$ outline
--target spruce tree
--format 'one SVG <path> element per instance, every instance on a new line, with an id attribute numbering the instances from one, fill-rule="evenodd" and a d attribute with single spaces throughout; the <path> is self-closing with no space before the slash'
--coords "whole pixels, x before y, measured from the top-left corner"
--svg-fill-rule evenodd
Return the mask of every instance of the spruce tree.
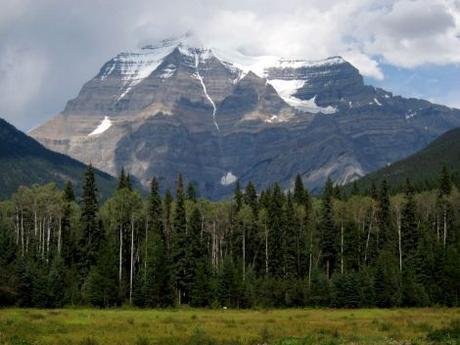
<path id="1" fill-rule="evenodd" d="M 241 209 L 243 201 L 243 194 L 242 194 L 239 180 L 237 180 L 235 184 L 234 194 L 233 198 L 235 205 L 235 212 L 237 212 Z"/>
<path id="2" fill-rule="evenodd" d="M 299 226 L 295 212 L 294 207 L 292 195 L 288 192 L 285 212 L 286 216 L 286 222 L 284 236 L 284 245 L 283 243 L 284 251 L 284 262 L 285 266 L 284 271 L 286 279 L 293 279 L 297 278 L 299 273 L 300 267 L 297 266 L 298 262 L 297 258 L 299 254 Z M 302 202 L 306 202 L 303 199 Z"/>
<path id="3" fill-rule="evenodd" d="M 404 264 L 403 266 L 410 263 L 412 269 L 416 268 L 411 265 L 416 263 L 412 261 L 415 259 L 415 255 L 417 251 L 417 245 L 419 241 L 419 232 L 417 228 L 416 209 L 416 204 L 414 198 L 414 190 L 408 178 L 406 184 L 406 191 L 405 196 L 406 200 L 405 204 L 403 208 L 401 219 L 401 242 L 403 262 Z"/>
<path id="4" fill-rule="evenodd" d="M 321 216 L 320 231 L 321 229 L 321 248 L 324 266 L 327 278 L 330 278 L 335 268 L 337 253 L 338 232 L 334 222 L 333 199 L 334 190 L 332 181 L 329 177 L 326 182 L 322 199 Z"/>
<path id="5" fill-rule="evenodd" d="M 75 195 L 73 185 L 71 181 L 67 181 L 64 186 L 64 200 L 67 202 L 71 202 L 75 201 Z"/>
<path id="6" fill-rule="evenodd" d="M 353 181 L 351 193 L 352 196 L 358 196 L 360 193 L 358 185 L 356 181 Z"/>
<path id="7" fill-rule="evenodd" d="M 125 188 L 131 191 L 132 191 L 132 187 L 130 175 L 125 173 L 124 167 L 122 167 L 119 178 L 118 182 L 118 186 L 117 189 L 120 190 Z"/>
<path id="8" fill-rule="evenodd" d="M 401 300 L 400 277 L 398 263 L 394 255 L 391 251 L 385 249 L 380 252 L 376 265 L 374 281 L 375 295 L 375 302 L 378 307 L 386 308 L 398 306 Z"/>
<path id="9" fill-rule="evenodd" d="M 82 206 L 80 222 L 83 236 L 80 243 L 81 255 L 81 259 L 80 263 L 83 276 L 84 276 L 88 273 L 91 266 L 95 264 L 102 236 L 102 232 L 99 226 L 98 217 L 98 200 L 97 196 L 98 192 L 96 184 L 94 170 L 91 164 L 90 164 L 85 172 L 82 197 Z"/>
<path id="10" fill-rule="evenodd" d="M 187 225 L 185 205 L 185 198 L 183 180 L 182 175 L 179 174 L 177 181 L 176 192 L 176 204 L 173 224 L 174 230 L 174 253 L 173 253 L 175 265 L 176 281 L 176 285 L 178 293 L 179 304 L 184 303 L 188 303 L 189 299 L 189 291 L 187 271 L 187 248 L 188 244 L 187 233 Z"/>
<path id="11" fill-rule="evenodd" d="M 237 284 L 235 280 L 235 269 L 232 258 L 230 256 L 226 256 L 223 261 L 223 266 L 220 272 L 219 272 L 217 288 L 217 295 L 220 305 L 224 307 L 231 307 L 235 306 L 236 294 L 236 286 Z"/>
<path id="12" fill-rule="evenodd" d="M 396 246 L 395 236 L 397 234 L 395 233 L 391 223 L 390 199 L 389 194 L 388 187 L 386 179 L 383 179 L 381 186 L 378 201 L 377 220 L 379 228 L 378 249 L 389 248 L 387 249 L 394 250 Z"/>
<path id="13" fill-rule="evenodd" d="M 77 246 L 76 231 L 72 227 L 72 223 L 71 219 L 75 208 L 74 204 L 75 200 L 75 196 L 73 186 L 69 180 L 65 185 L 64 190 L 64 196 L 63 215 L 61 220 L 62 246 L 62 251 L 61 255 L 64 261 L 64 264 L 69 267 L 74 264 L 77 257 L 77 253 L 78 251 Z"/>
<path id="14" fill-rule="evenodd" d="M 198 201 L 197 200 L 197 194 L 195 186 L 192 182 L 189 182 L 187 188 L 187 200 L 194 202 Z"/>
<path id="15" fill-rule="evenodd" d="M 276 278 L 280 278 L 284 276 L 284 271 L 285 265 L 284 261 L 285 257 L 285 232 L 286 224 L 283 204 L 284 206 L 284 196 L 278 183 L 273 184 L 273 190 L 268 211 L 268 255 L 269 253 L 268 262 L 268 266 L 271 277 Z"/>
<path id="16" fill-rule="evenodd" d="M 306 193 L 304 185 L 300 175 L 298 174 L 297 174 L 295 179 L 294 188 L 293 201 L 300 205 L 304 205 L 306 202 Z"/>
<path id="17" fill-rule="evenodd" d="M 453 184 L 451 175 L 447 165 L 443 165 L 441 175 L 439 188 L 439 192 L 440 196 L 447 196 L 451 194 Z"/>
<path id="18" fill-rule="evenodd" d="M 371 198 L 375 200 L 378 200 L 379 196 L 376 185 L 374 181 L 372 181 L 372 182 L 369 189 L 368 193 Z"/>
<path id="19" fill-rule="evenodd" d="M 247 185 L 245 189 L 244 196 L 244 201 L 246 205 L 250 206 L 254 213 L 255 214 L 257 214 L 258 206 L 258 201 L 256 189 L 253 183 L 250 181 Z"/>

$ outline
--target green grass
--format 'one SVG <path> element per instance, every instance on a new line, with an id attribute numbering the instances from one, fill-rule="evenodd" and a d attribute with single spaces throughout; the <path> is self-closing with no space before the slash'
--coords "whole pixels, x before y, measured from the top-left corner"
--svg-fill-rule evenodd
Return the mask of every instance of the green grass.
<path id="1" fill-rule="evenodd" d="M 399 309 L 389 310 L 369 309 L 347 310 L 319 309 L 247 310 L 210 310 L 200 309 L 148 310 L 136 310 L 116 309 L 112 310 L 78 309 L 45 310 L 37 309 L 0 309 L 0 344 L 24 345 L 31 344 L 84 344 L 88 345 L 119 344 L 147 345 L 152 344 L 218 345 L 261 344 L 288 345 L 313 344 L 390 344 L 394 345 L 438 344 L 459 344 L 458 329 L 452 329 L 460 324 L 460 309 Z"/>

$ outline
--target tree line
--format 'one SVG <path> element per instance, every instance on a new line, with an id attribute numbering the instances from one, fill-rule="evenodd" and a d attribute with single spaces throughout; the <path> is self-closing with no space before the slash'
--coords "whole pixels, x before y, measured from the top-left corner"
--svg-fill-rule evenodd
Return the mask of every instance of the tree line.
<path id="1" fill-rule="evenodd" d="M 77 198 L 69 181 L 61 191 L 53 184 L 22 187 L 7 201 L 0 203 L 0 305 L 17 305 L 23 307 L 61 307 L 67 305 L 92 305 L 100 307 L 110 307 L 129 304 L 141 307 L 171 307 L 175 306 L 251 308 L 256 307 L 328 306 L 333 307 L 458 306 L 460 291 L 460 194 L 453 184 L 450 172 L 443 168 L 438 189 L 416 193 L 408 179 L 403 193 L 391 195 L 385 179 L 377 188 L 374 184 L 365 194 L 353 187 L 348 195 L 328 178 L 322 197 L 312 198 L 298 175 L 291 190 L 285 191 L 276 183 L 258 193 L 254 184 L 250 182 L 243 188 L 236 181 L 233 199 L 216 202 L 199 199 L 193 183 L 186 184 L 182 176 L 177 177 L 176 191 L 160 194 L 159 180 L 152 178 L 149 195 L 145 197 L 133 189 L 129 174 L 121 171 L 117 190 L 104 203 L 100 202 L 93 168 L 89 166 L 84 176 L 82 195 Z"/>

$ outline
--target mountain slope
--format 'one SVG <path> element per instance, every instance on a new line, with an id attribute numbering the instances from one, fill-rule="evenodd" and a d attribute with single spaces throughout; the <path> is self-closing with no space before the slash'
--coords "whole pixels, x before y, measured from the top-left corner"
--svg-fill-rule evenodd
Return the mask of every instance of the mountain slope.
<path id="1" fill-rule="evenodd" d="M 387 167 L 378 170 L 358 180 L 357 184 L 360 190 L 367 190 L 372 182 L 379 184 L 385 177 L 390 185 L 395 187 L 404 185 L 407 178 L 410 178 L 413 184 L 422 189 L 426 187 L 430 188 L 437 186 L 443 166 L 446 165 L 451 171 L 455 173 L 454 177 L 458 180 L 460 169 L 460 127 L 449 131 L 442 135 L 422 150 L 412 155 L 407 158 L 396 162 Z"/>
<path id="2" fill-rule="evenodd" d="M 0 119 L 0 198 L 5 198 L 13 193 L 22 185 L 42 184 L 51 182 L 55 182 L 62 187 L 65 181 L 71 180 L 79 189 L 86 166 L 82 163 L 62 154 L 48 150 L 35 140 L 29 137 L 2 119 Z M 102 193 L 106 194 L 115 187 L 116 183 L 115 179 L 109 175 L 100 171 L 96 171 L 96 177 L 99 188 Z"/>
<path id="3" fill-rule="evenodd" d="M 347 183 L 387 164 L 406 157 L 422 148 L 445 131 L 460 126 L 460 111 L 421 100 L 403 98 L 365 84 L 357 69 L 339 56 L 317 61 L 263 56 L 257 57 L 205 47 L 195 36 L 187 35 L 176 39 L 163 41 L 136 51 L 121 53 L 106 63 L 95 77 L 84 85 L 76 98 L 69 101 L 62 112 L 32 132 L 32 136 L 51 149 L 67 154 L 84 162 L 92 162 L 101 170 L 114 174 L 124 166 L 145 185 L 153 175 L 159 177 L 164 188 L 173 188 L 177 173 L 182 173 L 195 182 L 204 196 L 218 198 L 229 195 L 237 178 L 243 185 L 251 180 L 260 189 L 278 180 L 286 189 L 292 185 L 294 176 L 299 172 L 310 189 L 319 191 L 328 175 L 339 183 Z"/>

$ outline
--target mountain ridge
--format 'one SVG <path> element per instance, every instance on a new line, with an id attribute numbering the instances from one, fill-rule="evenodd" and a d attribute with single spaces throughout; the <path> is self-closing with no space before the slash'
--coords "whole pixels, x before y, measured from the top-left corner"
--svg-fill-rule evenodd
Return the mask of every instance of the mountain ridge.
<path id="1" fill-rule="evenodd" d="M 63 154 L 51 151 L 35 140 L 17 129 L 6 121 L 0 117 L 0 198 L 8 197 L 15 192 L 22 185 L 43 184 L 53 182 L 62 187 L 66 181 L 71 181 L 79 190 L 83 174 L 86 169 L 86 165 L 70 157 Z M 113 177 L 106 173 L 96 170 L 96 178 L 102 194 L 107 196 L 109 189 L 116 187 L 116 181 Z"/>
<path id="2" fill-rule="evenodd" d="M 460 128 L 455 128 L 443 134 L 421 150 L 406 158 L 398 161 L 388 166 L 371 173 L 356 181 L 358 188 L 362 191 L 368 190 L 372 183 L 378 185 L 385 178 L 393 189 L 403 189 L 405 185 L 406 179 L 410 179 L 412 184 L 420 190 L 436 188 L 438 185 L 442 169 L 445 165 L 453 174 L 454 180 L 459 186 L 460 178 Z"/>
<path id="3" fill-rule="evenodd" d="M 226 176 L 234 176 L 244 184 L 251 180 L 261 189 L 278 180 L 288 189 L 292 184 L 294 176 L 299 172 L 310 189 L 319 190 L 328 176 L 343 184 L 415 152 L 446 131 L 460 125 L 460 111 L 420 100 L 404 98 L 366 84 L 356 68 L 339 56 L 317 61 L 272 57 L 249 57 L 237 52 L 224 53 L 192 43 L 195 39 L 189 36 L 176 40 L 168 40 L 131 53 L 121 53 L 103 65 L 98 74 L 83 86 L 78 96 L 69 102 L 61 113 L 32 132 L 32 136 L 51 149 L 68 154 L 85 162 L 93 161 L 102 170 L 114 174 L 124 166 L 145 185 L 155 176 L 163 180 L 166 188 L 172 188 L 177 174 L 182 173 L 197 182 L 205 197 L 219 198 L 232 193 L 232 184 L 222 184 Z"/>

